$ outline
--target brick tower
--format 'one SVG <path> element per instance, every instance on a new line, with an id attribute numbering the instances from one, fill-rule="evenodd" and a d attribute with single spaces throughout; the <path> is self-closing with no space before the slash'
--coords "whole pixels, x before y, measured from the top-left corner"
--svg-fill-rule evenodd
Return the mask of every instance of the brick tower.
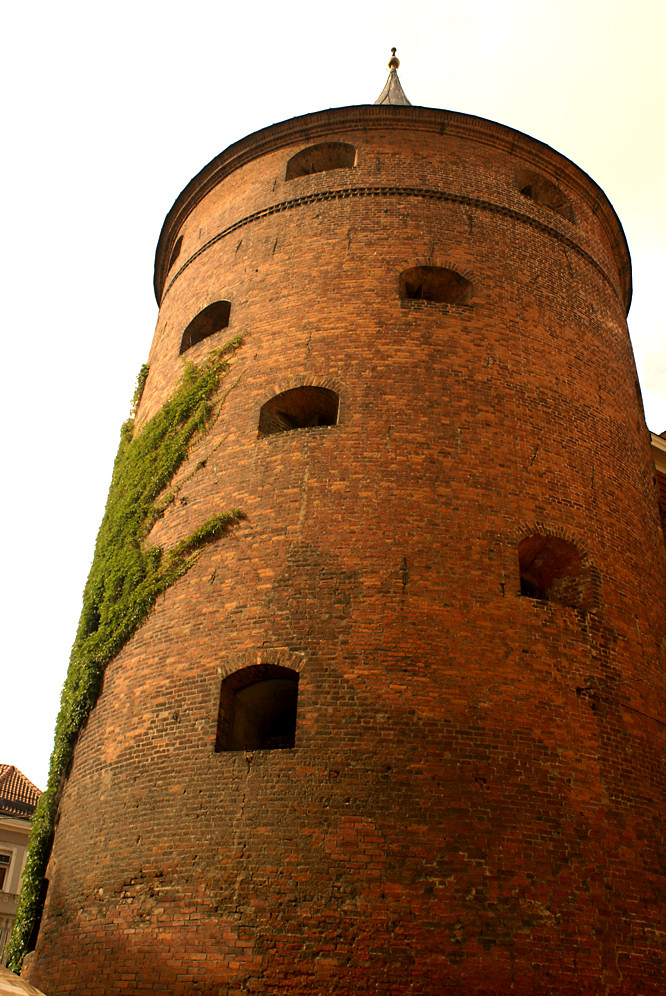
<path id="1" fill-rule="evenodd" d="M 166 219 L 156 254 L 155 283 L 160 311 L 132 438 L 146 438 L 167 400 L 216 362 L 223 371 L 152 516 L 141 550 L 182 551 L 203 525 L 234 508 L 232 528 L 208 536 L 111 659 L 59 790 L 42 925 L 23 973 L 46 993 L 293 994 L 642 994 L 663 992 L 666 872 L 664 833 L 664 700 L 666 557 L 645 425 L 625 319 L 631 295 L 630 262 L 622 227 L 600 187 L 570 161 L 532 138 L 485 119 L 407 104 L 394 60 L 379 103 L 312 113 L 259 131 L 219 154 L 181 193 Z M 107 610 L 92 606 L 91 632 Z"/>

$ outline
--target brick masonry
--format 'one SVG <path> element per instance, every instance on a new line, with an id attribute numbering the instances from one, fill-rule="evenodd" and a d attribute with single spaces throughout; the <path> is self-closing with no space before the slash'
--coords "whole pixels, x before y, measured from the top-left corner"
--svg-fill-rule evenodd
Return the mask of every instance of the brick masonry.
<path id="1" fill-rule="evenodd" d="M 408 994 L 654 994 L 663 992 L 666 881 L 664 739 L 666 554 L 625 315 L 630 297 L 629 259 L 621 227 L 603 193 L 582 171 L 544 145 L 492 122 L 424 108 L 367 106 L 329 111 L 282 123 L 251 136 L 218 157 L 186 188 L 167 218 L 155 263 L 160 309 L 139 425 L 158 409 L 180 378 L 182 333 L 197 312 L 218 299 L 231 301 L 230 326 L 186 351 L 195 364 L 236 333 L 246 340 L 232 360 L 231 389 L 212 433 L 193 447 L 177 500 L 149 539 L 169 547 L 213 514 L 238 504 L 248 519 L 203 553 L 194 568 L 161 598 L 151 616 L 108 669 L 100 698 L 81 736 L 61 800 L 42 928 L 24 974 L 51 996 L 62 994 Z M 221 681 L 243 667 L 264 663 L 299 672 L 296 749 L 214 753 Z M 588 611 L 521 596 L 517 544 L 537 532 L 574 542 L 593 581 Z M 325 386 L 340 394 L 339 423 L 257 438 L 259 408 L 278 392 L 303 385 Z M 447 266 L 473 283 L 471 295 L 461 306 L 399 298 L 399 273 L 414 266 Z M 286 163 L 300 149 L 323 141 L 348 143 L 358 149 L 355 166 L 284 180 Z M 515 178 L 534 171 L 556 185 L 573 206 L 574 222 L 520 194 Z M 169 273 L 166 265 L 180 236 L 182 248 Z"/>

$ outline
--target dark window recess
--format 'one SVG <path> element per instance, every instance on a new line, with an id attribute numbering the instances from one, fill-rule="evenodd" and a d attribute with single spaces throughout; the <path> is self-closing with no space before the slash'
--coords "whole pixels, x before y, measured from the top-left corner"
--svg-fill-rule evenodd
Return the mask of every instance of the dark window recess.
<path id="1" fill-rule="evenodd" d="M 521 595 L 529 598 L 563 604 L 583 611 L 590 608 L 592 601 L 592 581 L 590 571 L 574 544 L 562 538 L 537 534 L 521 541 L 518 549 Z"/>
<path id="2" fill-rule="evenodd" d="M 287 164 L 285 178 L 287 180 L 320 172 L 343 168 L 353 167 L 356 159 L 356 150 L 354 146 L 344 143 L 334 142 L 336 143 L 322 143 L 306 148 L 292 157 Z"/>
<path id="3" fill-rule="evenodd" d="M 220 751 L 291 749 L 295 746 L 298 687 L 298 673 L 287 668 L 276 665 L 259 665 L 246 668 L 231 675 L 222 683 L 215 750 Z"/>
<path id="4" fill-rule="evenodd" d="M 182 246 L 183 241 L 183 237 L 182 235 L 177 238 L 175 243 L 170 257 L 169 262 L 167 269 L 167 273 L 170 271 L 180 254 Z"/>
<path id="5" fill-rule="evenodd" d="M 402 299 L 425 300 L 450 304 L 466 304 L 471 294 L 472 288 L 471 282 L 455 271 L 440 267 L 420 266 L 403 271 L 399 278 L 400 295 Z"/>
<path id="6" fill-rule="evenodd" d="M 211 304 L 204 309 L 189 323 L 183 335 L 180 348 L 181 354 L 196 344 L 228 326 L 231 306 L 229 301 L 218 301 Z"/>
<path id="7" fill-rule="evenodd" d="M 559 188 L 551 181 L 539 174 L 526 171 L 520 171 L 516 178 L 519 191 L 523 196 L 548 209 L 559 214 L 570 222 L 574 222 L 575 218 L 572 204 Z"/>
<path id="8" fill-rule="evenodd" d="M 339 399 L 337 393 L 327 388 L 306 386 L 285 391 L 271 399 L 263 405 L 260 412 L 258 435 L 264 436 L 307 427 L 336 425 L 338 417 Z"/>

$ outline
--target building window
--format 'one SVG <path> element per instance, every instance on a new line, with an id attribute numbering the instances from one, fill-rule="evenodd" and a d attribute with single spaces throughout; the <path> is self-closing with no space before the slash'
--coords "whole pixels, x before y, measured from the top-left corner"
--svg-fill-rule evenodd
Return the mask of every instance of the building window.
<path id="1" fill-rule="evenodd" d="M 534 172 L 520 171 L 516 178 L 519 191 L 523 196 L 556 213 L 573 223 L 575 219 L 572 203 L 554 183 L 543 176 Z"/>
<path id="2" fill-rule="evenodd" d="M 330 143 L 321 143 L 307 148 L 294 155 L 287 163 L 285 178 L 287 181 L 303 176 L 336 169 L 354 167 L 356 158 L 356 150 L 354 146 L 345 143 L 334 142 Z"/>
<path id="3" fill-rule="evenodd" d="M 215 752 L 289 749 L 295 747 L 298 687 L 299 673 L 285 667 L 269 664 L 252 666 L 235 672 L 222 682 Z"/>
<path id="4" fill-rule="evenodd" d="M 228 326 L 230 317 L 230 301 L 218 301 L 209 305 L 196 315 L 186 328 L 181 341 L 180 350 L 180 355 L 198 343 Z"/>
<path id="5" fill-rule="evenodd" d="M 400 295 L 402 299 L 413 300 L 424 300 L 450 304 L 467 304 L 473 287 L 470 281 L 457 272 L 447 268 L 428 266 L 418 266 L 404 271 L 400 274 L 399 281 Z"/>
<path id="6" fill-rule="evenodd" d="M 522 596 L 542 601 L 555 602 L 582 610 L 589 609 L 592 599 L 592 581 L 589 569 L 574 543 L 558 537 L 536 534 L 523 540 L 519 545 L 518 552 L 520 579 L 520 591 Z"/>
<path id="7" fill-rule="evenodd" d="M 9 874 L 9 870 L 11 862 L 11 854 L 0 852 L 0 891 L 7 891 L 6 884 L 4 883 L 8 882 Z"/>
<path id="8" fill-rule="evenodd" d="M 334 426 L 338 421 L 339 398 L 335 391 L 323 387 L 305 386 L 285 391 L 272 398 L 263 405 L 260 411 L 258 433 L 260 437 L 302 428 L 321 426 Z"/>

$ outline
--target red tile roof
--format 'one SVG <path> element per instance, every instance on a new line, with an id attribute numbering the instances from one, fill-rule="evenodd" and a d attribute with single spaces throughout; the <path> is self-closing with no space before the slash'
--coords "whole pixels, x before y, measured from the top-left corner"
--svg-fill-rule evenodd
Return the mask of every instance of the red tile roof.
<path id="1" fill-rule="evenodd" d="M 36 786 L 32 783 L 14 766 L 0 763 L 0 815 L 7 815 L 21 818 L 30 818 L 42 793 Z"/>

